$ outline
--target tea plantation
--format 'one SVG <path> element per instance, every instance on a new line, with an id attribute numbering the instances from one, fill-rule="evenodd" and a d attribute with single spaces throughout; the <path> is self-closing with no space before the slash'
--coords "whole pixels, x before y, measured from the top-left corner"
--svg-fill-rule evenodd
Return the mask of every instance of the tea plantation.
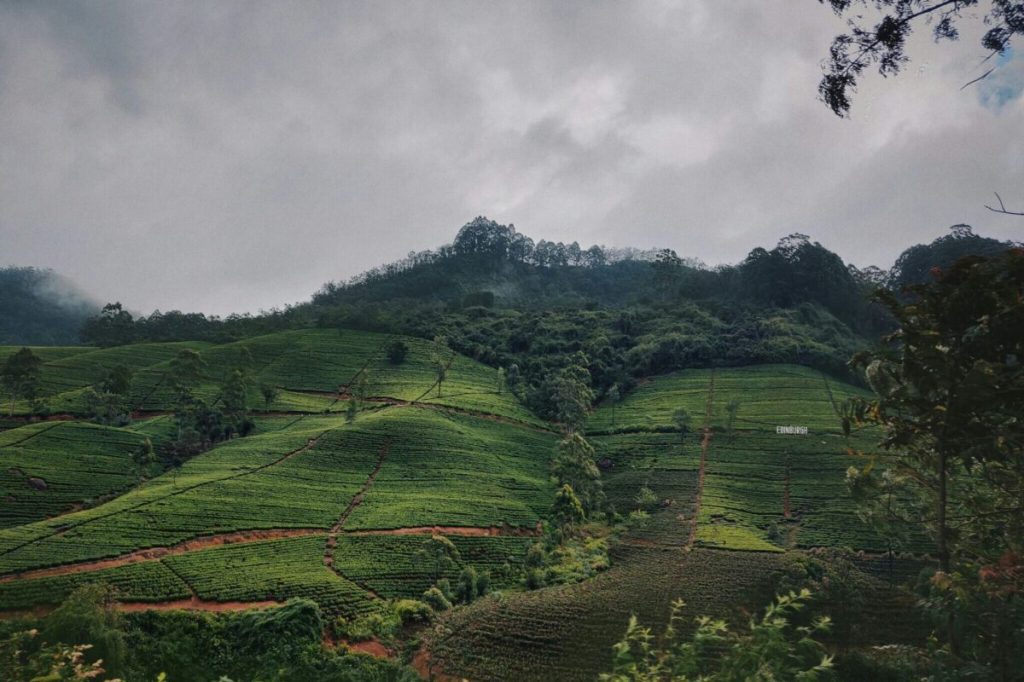
<path id="1" fill-rule="evenodd" d="M 421 632 L 428 668 L 475 680 L 533 679 L 588 680 L 605 668 L 630 612 L 660 623 L 672 598 L 684 597 L 693 612 L 737 617 L 739 607 L 762 603 L 779 579 L 822 548 L 836 549 L 857 561 L 864 588 L 897 600 L 896 593 L 871 563 L 887 544 L 859 520 L 843 483 L 851 448 L 870 451 L 878 437 L 870 433 L 843 434 L 836 413 L 841 401 L 864 392 L 803 367 L 783 365 L 687 370 L 643 381 L 623 399 L 598 405 L 586 424 L 607 499 L 619 521 L 644 504 L 648 514 L 635 515 L 611 536 L 610 568 L 592 570 L 588 580 L 527 590 L 530 549 L 549 517 L 555 490 L 549 468 L 559 440 L 556 427 L 534 416 L 508 389 L 498 387 L 496 370 L 422 340 L 403 337 L 408 353 L 401 363 L 388 358 L 385 348 L 396 337 L 356 331 L 304 330 L 277 333 L 229 344 L 151 343 L 108 349 L 40 349 L 42 399 L 54 417 L 32 422 L 19 402 L 9 429 L 0 432 L 0 609 L 6 617 L 55 606 L 78 586 L 98 581 L 112 585 L 125 605 L 245 608 L 304 596 L 349 621 L 382 611 L 389 600 L 417 599 L 440 578 L 454 584 L 468 568 L 488 576 L 492 595 L 439 616 L 436 625 Z M 176 437 L 171 361 L 183 348 L 199 351 L 205 366 L 194 393 L 214 405 L 221 397 L 223 378 L 243 366 L 253 423 L 251 433 L 222 442 L 156 476 L 134 460 L 143 438 L 159 445 Z M 133 369 L 131 423 L 121 428 L 88 422 L 84 394 L 118 364 Z M 424 558 L 432 535 L 447 535 L 454 555 L 442 565 Z M 806 436 L 776 433 L 776 426 L 806 426 Z M 348 413 L 350 395 L 363 391 L 355 412 Z M 890 631 L 915 627 L 893 616 Z M 445 363 L 444 381 L 438 387 L 438 353 Z M 682 431 L 676 413 L 682 408 L 690 417 Z"/>

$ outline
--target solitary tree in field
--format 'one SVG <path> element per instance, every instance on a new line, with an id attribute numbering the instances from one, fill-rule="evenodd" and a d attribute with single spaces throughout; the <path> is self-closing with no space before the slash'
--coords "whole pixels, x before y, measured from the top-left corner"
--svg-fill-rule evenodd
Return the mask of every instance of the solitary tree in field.
<path id="1" fill-rule="evenodd" d="M 369 379 L 367 371 L 363 368 L 359 373 L 354 381 L 350 392 L 350 396 L 346 412 L 346 421 L 350 424 L 354 422 L 358 414 L 358 410 L 369 394 Z"/>
<path id="2" fill-rule="evenodd" d="M 10 397 L 10 414 L 13 415 L 14 409 L 14 404 L 17 399 L 33 400 L 38 394 L 42 361 L 28 347 L 24 347 L 7 358 L 0 371 L 0 382 Z"/>
<path id="3" fill-rule="evenodd" d="M 205 372 L 206 364 L 199 352 L 189 349 L 182 349 L 171 362 L 169 377 L 172 387 L 179 399 L 192 396 L 192 391 L 196 385 L 202 381 Z"/>
<path id="4" fill-rule="evenodd" d="M 387 345 L 385 349 L 388 360 L 392 365 L 400 365 L 405 361 L 409 349 L 406 343 L 399 339 L 392 339 Z"/>
<path id="5" fill-rule="evenodd" d="M 206 365 L 200 354 L 196 351 L 189 349 L 182 349 L 170 364 L 169 379 L 175 395 L 175 408 L 178 425 L 178 440 L 181 441 L 189 408 L 195 400 L 193 390 L 203 378 Z"/>
<path id="6" fill-rule="evenodd" d="M 692 417 L 686 409 L 682 408 L 678 408 L 673 414 L 673 421 L 679 433 L 681 446 L 684 441 L 687 434 L 691 431 Z"/>
<path id="7" fill-rule="evenodd" d="M 261 384 L 260 391 L 265 403 L 265 410 L 269 412 L 270 405 L 277 399 L 278 393 L 278 389 L 271 384 Z"/>
<path id="8" fill-rule="evenodd" d="M 741 401 L 735 399 L 729 400 L 726 405 L 727 421 L 727 432 L 731 438 L 733 434 L 735 424 L 738 412 L 741 406 Z"/>
<path id="9" fill-rule="evenodd" d="M 447 373 L 453 358 L 453 354 L 448 345 L 446 337 L 439 335 L 434 337 L 430 358 L 431 363 L 434 368 L 436 373 L 437 393 L 437 397 L 442 397 L 442 385 L 447 377 Z"/>
<path id="10" fill-rule="evenodd" d="M 514 363 L 508 367 L 506 378 L 506 384 L 510 391 L 515 394 L 517 390 L 520 380 L 520 370 L 518 364 Z"/>
<path id="11" fill-rule="evenodd" d="M 242 369 L 234 369 L 223 384 L 221 392 L 221 399 L 223 407 L 222 411 L 235 433 L 245 434 L 251 427 L 248 418 L 248 387 Z"/>
<path id="12" fill-rule="evenodd" d="M 496 384 L 496 388 L 497 394 L 501 395 L 506 387 L 507 376 L 506 378 L 506 371 L 504 367 L 500 367 L 497 369 Z"/>
<path id="13" fill-rule="evenodd" d="M 611 407 L 612 417 L 612 426 L 614 429 L 616 422 L 616 408 L 621 399 L 621 394 L 618 383 L 611 386 L 607 393 L 607 399 Z"/>
<path id="14" fill-rule="evenodd" d="M 133 374 L 127 366 L 120 364 L 110 370 L 105 378 L 86 392 L 86 401 L 93 419 L 100 423 L 121 425 L 129 423 L 131 418 L 130 396 Z"/>

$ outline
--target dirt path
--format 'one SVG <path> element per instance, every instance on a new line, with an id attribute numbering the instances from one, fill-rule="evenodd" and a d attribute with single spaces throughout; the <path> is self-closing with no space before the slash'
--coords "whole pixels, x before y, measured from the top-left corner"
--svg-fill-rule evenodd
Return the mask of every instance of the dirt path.
<path id="1" fill-rule="evenodd" d="M 343 645 L 351 651 L 354 652 L 367 654 L 378 658 L 387 659 L 392 659 L 396 658 L 396 653 L 374 638 L 366 641 L 356 642 L 350 642 L 340 639 L 339 644 Z"/>
<path id="2" fill-rule="evenodd" d="M 64 575 L 108 569 L 135 563 L 158 560 L 166 557 L 217 546 L 254 542 L 266 540 L 324 534 L 323 529 L 268 529 L 243 531 L 195 538 L 170 546 L 156 547 L 139 550 L 117 557 L 67 565 L 36 569 L 0 576 L 0 584 L 22 579 L 29 579 Z"/>
<path id="3" fill-rule="evenodd" d="M 703 428 L 703 438 L 701 444 L 701 450 L 696 493 L 693 514 L 693 519 L 688 540 L 686 546 L 691 547 L 695 544 L 701 507 L 706 471 L 707 456 L 710 446 L 712 435 L 711 421 L 714 395 L 714 383 L 715 373 L 712 368 L 710 375 L 705 417 L 705 424 Z"/>
<path id="4" fill-rule="evenodd" d="M 138 550 L 117 557 L 18 572 L 0 576 L 0 584 L 16 581 L 98 571 L 141 562 L 158 561 L 164 558 L 213 547 L 289 538 L 328 535 L 329 550 L 333 550 L 338 535 L 366 536 L 387 535 L 439 535 L 469 537 L 505 536 L 518 537 L 531 537 L 541 534 L 540 528 L 498 527 L 423 526 L 389 529 L 375 529 L 345 532 L 339 528 L 336 532 L 315 528 L 291 529 L 267 529 L 249 530 L 195 538 L 170 546 L 155 547 Z M 334 558 L 329 554 L 325 554 L 325 565 L 332 565 L 326 560 Z"/>
<path id="5" fill-rule="evenodd" d="M 342 577 L 363 589 L 375 599 L 382 598 L 375 591 L 343 575 L 334 565 L 334 552 L 338 537 L 352 512 L 360 505 L 375 481 L 387 457 L 390 447 L 391 439 L 386 437 L 379 449 L 377 461 L 375 466 L 360 489 L 353 497 L 329 531 L 324 551 L 323 564 Z"/>
<path id="6" fill-rule="evenodd" d="M 414 656 L 410 664 L 423 680 L 427 680 L 435 682 L 465 682 L 465 678 L 448 675 L 440 671 L 435 669 L 435 665 L 429 652 L 422 646 Z"/>
<path id="7" fill-rule="evenodd" d="M 284 602 L 270 601 L 255 601 L 251 602 L 233 601 L 220 602 L 200 599 L 194 596 L 192 598 L 158 602 L 120 602 L 116 603 L 116 609 L 123 612 L 129 612 L 183 610 L 190 610 L 212 612 L 234 612 L 247 610 L 277 607 L 281 606 Z M 8 620 L 32 618 L 42 618 L 53 612 L 58 607 L 55 605 L 41 605 L 31 609 L 23 610 L 0 610 L 0 620 Z"/>
<path id="8" fill-rule="evenodd" d="M 435 535 L 473 537 L 501 536 L 524 537 L 534 537 L 542 534 L 540 528 L 529 528 L 502 526 L 482 527 L 447 526 L 421 526 L 390 529 L 348 531 L 343 534 L 355 536 L 392 535 Z"/>
<path id="9" fill-rule="evenodd" d="M 275 607 L 281 606 L 283 602 L 269 600 L 248 602 L 234 601 L 221 602 L 201 599 L 194 596 L 193 598 L 161 602 L 121 602 L 117 603 L 117 609 L 124 612 L 136 612 L 152 610 L 194 610 L 210 612 L 226 612 Z"/>

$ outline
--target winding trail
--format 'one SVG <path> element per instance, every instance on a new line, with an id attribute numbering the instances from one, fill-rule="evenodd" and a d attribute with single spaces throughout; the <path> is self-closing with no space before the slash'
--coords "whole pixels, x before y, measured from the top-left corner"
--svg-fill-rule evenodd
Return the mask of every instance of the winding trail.
<path id="1" fill-rule="evenodd" d="M 284 602 L 266 600 L 249 602 L 235 601 L 229 601 L 221 602 L 205 600 L 194 596 L 190 598 L 158 602 L 117 602 L 115 607 L 118 611 L 126 612 L 188 610 L 210 612 L 214 613 L 243 611 L 257 609 L 270 608 L 282 606 Z M 30 609 L 16 610 L 0 610 L 0 620 L 10 620 L 28 618 L 42 618 L 50 614 L 56 609 L 58 605 L 40 605 Z"/>
<path id="2" fill-rule="evenodd" d="M 323 559 L 323 564 L 341 577 L 355 584 L 365 591 L 375 599 L 381 599 L 380 595 L 370 588 L 342 574 L 334 565 L 334 552 L 337 542 L 337 538 L 351 514 L 362 502 L 375 481 L 387 457 L 391 443 L 391 438 L 386 436 L 379 449 L 377 461 L 375 466 L 360 489 L 353 497 L 335 523 L 328 532 Z"/>

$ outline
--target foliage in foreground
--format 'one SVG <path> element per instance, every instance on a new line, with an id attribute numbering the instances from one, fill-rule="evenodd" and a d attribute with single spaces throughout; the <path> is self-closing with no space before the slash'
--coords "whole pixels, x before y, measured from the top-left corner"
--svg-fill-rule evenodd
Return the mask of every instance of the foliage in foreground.
<path id="1" fill-rule="evenodd" d="M 169 682 L 199 682 L 229 679 L 240 680 L 354 682 L 408 682 L 416 679 L 414 672 L 397 664 L 360 655 L 348 655 L 325 648 L 322 643 L 324 623 L 320 608 L 311 600 L 295 599 L 280 607 L 233 614 L 216 614 L 182 611 L 164 613 L 152 611 L 123 616 L 117 613 L 110 589 L 97 585 L 86 585 L 71 595 L 65 603 L 36 627 L 5 629 L 6 636 L 0 639 L 0 679 L 12 682 L 56 682 L 60 680 L 165 680 Z"/>
<path id="2" fill-rule="evenodd" d="M 601 682 L 688 682 L 697 680 L 723 682 L 758 680 L 793 680 L 808 681 L 832 679 L 832 659 L 815 637 L 830 630 L 829 617 L 819 617 L 807 626 L 792 625 L 793 616 L 805 607 L 811 598 L 810 590 L 776 597 L 759 620 L 752 620 L 746 632 L 731 632 L 725 621 L 703 616 L 696 618 L 696 629 L 689 639 L 681 639 L 678 632 L 682 628 L 684 603 L 680 600 L 674 601 L 668 626 L 659 641 L 648 627 L 641 626 L 635 616 L 631 617 L 624 638 L 613 647 L 615 655 L 613 672 L 600 675 Z"/>
<path id="3" fill-rule="evenodd" d="M 901 326 L 885 349 L 858 357 L 878 398 L 854 406 L 855 421 L 883 428 L 882 446 L 898 454 L 892 464 L 871 462 L 848 473 L 852 490 L 862 503 L 862 515 L 899 541 L 893 530 L 910 522 L 925 527 L 934 539 L 939 568 L 924 591 L 924 604 L 941 626 L 943 653 L 955 665 L 973 666 L 975 678 L 1012 679 L 1024 661 L 1024 496 L 1024 363 L 1024 250 L 1014 248 L 995 258 L 964 257 L 945 272 L 936 267 L 931 284 L 908 288 L 906 301 L 887 294 L 881 297 Z"/>

